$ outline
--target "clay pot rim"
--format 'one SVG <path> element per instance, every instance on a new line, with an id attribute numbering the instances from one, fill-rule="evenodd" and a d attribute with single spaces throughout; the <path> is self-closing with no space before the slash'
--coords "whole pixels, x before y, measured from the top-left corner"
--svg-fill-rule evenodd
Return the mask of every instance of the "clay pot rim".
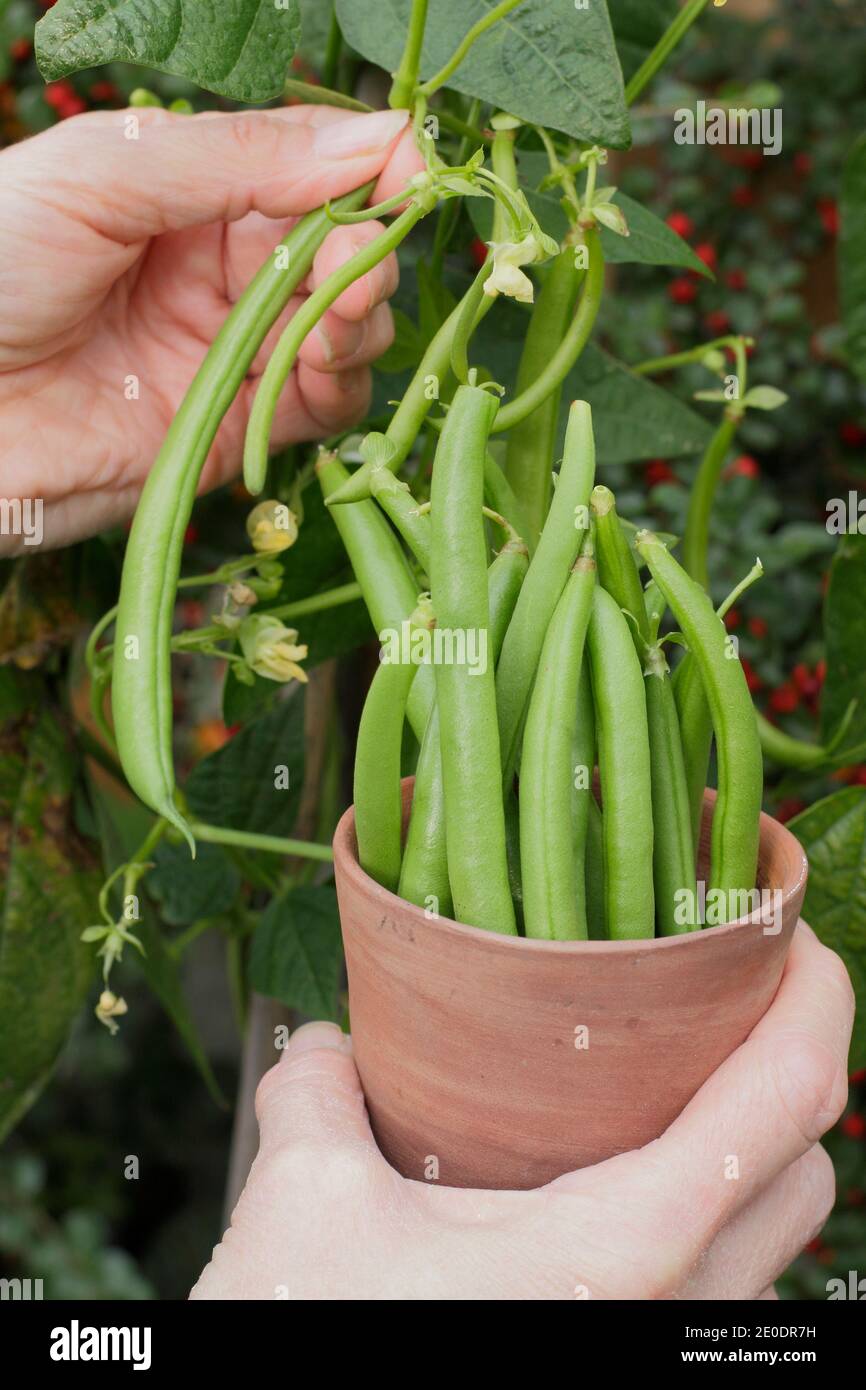
<path id="1" fill-rule="evenodd" d="M 512 936 L 466 925 L 446 917 L 426 918 L 423 909 L 391 892 L 367 875 L 358 862 L 354 830 L 354 807 L 350 805 L 339 820 L 333 839 L 334 855 L 347 879 L 361 892 L 381 900 L 383 909 L 399 913 L 423 928 L 441 931 L 476 944 L 495 945 L 505 950 L 600 956 L 610 955 L 628 950 L 639 955 L 653 950 L 692 949 L 697 942 L 731 937 L 749 927 L 762 926 L 760 911 L 730 923 L 669 936 L 642 939 L 563 941 Z M 783 832 L 798 848 L 798 872 L 781 885 L 783 913 L 796 894 L 804 891 L 808 868 L 807 856 L 794 837 L 781 822 L 762 811 L 760 819 L 760 838 L 762 845 L 768 835 Z M 705 794 L 715 800 L 715 793 L 708 788 Z"/>

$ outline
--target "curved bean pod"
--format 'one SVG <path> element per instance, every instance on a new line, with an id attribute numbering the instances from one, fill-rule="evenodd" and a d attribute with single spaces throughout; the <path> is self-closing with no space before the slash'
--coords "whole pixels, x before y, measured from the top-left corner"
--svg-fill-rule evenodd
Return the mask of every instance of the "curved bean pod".
<path id="1" fill-rule="evenodd" d="M 399 629 L 412 613 L 417 603 L 418 587 L 400 543 L 376 503 L 369 499 L 348 507 L 336 508 L 331 512 L 346 550 L 376 632 Z M 422 741 L 435 696 L 435 685 L 432 670 L 428 667 L 421 667 L 412 685 L 408 700 L 408 719 L 417 739 Z M 323 450 L 317 459 L 316 472 L 325 500 L 348 478 L 348 471 L 336 455 Z"/>
<path id="2" fill-rule="evenodd" d="M 438 709 L 434 706 L 425 733 L 416 767 L 412 807 L 403 857 L 399 887 L 400 896 L 425 908 L 432 898 L 437 901 L 436 912 L 448 917 L 452 910 L 445 830 L 445 806 L 440 753 L 440 733 Z M 528 565 L 528 552 L 523 541 L 507 541 L 488 569 L 488 599 L 490 615 L 489 645 L 495 665 Z"/>
<path id="3" fill-rule="evenodd" d="M 184 538 L 202 469 L 220 424 L 268 332 L 311 267 L 314 255 L 333 226 L 325 211 L 320 210 L 302 219 L 280 244 L 288 254 L 288 269 L 272 253 L 230 312 L 196 374 L 170 426 L 145 483 L 127 543 L 118 606 L 113 665 L 112 706 L 118 753 L 127 779 L 138 798 L 184 833 L 194 853 L 192 837 L 174 802 L 170 652 L 172 620 Z M 369 195 L 371 183 L 338 202 L 343 209 L 360 206 Z"/>
<path id="4" fill-rule="evenodd" d="M 429 573 L 430 559 L 431 525 L 428 515 L 419 513 L 419 504 L 412 494 L 408 484 L 398 479 L 389 468 L 381 465 L 372 470 L 369 476 L 370 490 L 372 496 L 401 535 L 425 572 Z"/>
<path id="5" fill-rule="evenodd" d="M 515 768 L 523 719 L 548 624 L 577 557 L 588 522 L 588 502 L 594 479 L 595 455 L 590 406 L 578 400 L 571 407 L 566 435 L 564 456 L 548 517 L 531 563 L 505 639 L 496 678 L 497 705 L 504 788 L 509 788 Z"/>
<path id="6" fill-rule="evenodd" d="M 696 928 L 695 844 L 684 755 L 675 700 L 668 669 L 660 648 L 652 644 L 651 629 L 638 569 L 617 514 L 613 492 L 605 487 L 595 487 L 590 500 L 596 520 L 596 544 L 600 581 L 622 609 L 632 615 L 631 632 L 644 672 L 650 746 L 654 834 L 653 859 L 655 902 L 659 935 L 670 935 Z"/>
<path id="7" fill-rule="evenodd" d="M 486 666 L 472 671 L 467 663 L 439 661 L 434 668 L 441 729 L 441 753 L 446 812 L 446 838 L 450 885 L 457 919 L 470 925 L 517 934 L 507 870 L 493 664 L 488 654 Z M 432 546 L 431 557 L 431 593 L 438 629 L 458 634 L 488 636 L 487 552 L 482 511 L 484 457 L 490 428 L 498 402 L 481 388 L 462 386 L 456 391 L 435 455 L 431 494 Z"/>
<path id="8" fill-rule="evenodd" d="M 560 597 L 545 636 L 525 726 L 519 787 L 521 872 L 526 936 L 560 940 L 586 939 L 584 855 L 589 788 L 577 793 L 575 787 L 578 702 L 585 640 L 596 581 L 596 568 L 590 546 L 585 545 Z M 579 753 L 585 752 L 586 730 L 580 730 Z M 576 818 L 576 797 L 580 796 L 583 813 Z M 591 783 L 592 755 L 588 773 Z"/>
<path id="9" fill-rule="evenodd" d="M 597 585 L 588 630 L 588 646 L 597 731 L 602 804 L 603 858 L 606 935 L 612 939 L 637 939 L 654 936 L 653 827 L 649 741 L 643 674 L 627 621 L 615 600 Z"/>
<path id="10" fill-rule="evenodd" d="M 712 822 L 710 890 L 734 896 L 755 887 L 763 784 L 761 751 L 753 705 L 740 660 L 730 651 L 726 630 L 705 591 L 689 576 L 654 535 L 645 531 L 638 534 L 637 545 L 667 600 L 700 671 L 716 739 L 718 767 L 718 792 Z"/>
<path id="11" fill-rule="evenodd" d="M 408 696 L 417 668 L 411 661 L 389 661 L 383 658 L 366 697 L 359 726 L 354 767 L 354 805 L 359 864 L 368 874 L 389 891 L 396 892 L 400 876 L 402 819 L 401 774 L 402 733 Z M 410 619 L 413 626 L 432 625 L 428 602 L 414 611 Z"/>
<path id="12" fill-rule="evenodd" d="M 271 429 L 278 401 L 304 340 L 343 291 L 368 272 L 398 246 L 416 224 L 435 204 L 435 195 L 429 192 L 416 194 L 404 212 L 372 242 L 368 243 L 336 270 L 305 300 L 284 331 L 272 354 L 258 387 L 248 421 L 244 453 L 244 484 L 253 495 L 261 493 L 266 477 Z"/>

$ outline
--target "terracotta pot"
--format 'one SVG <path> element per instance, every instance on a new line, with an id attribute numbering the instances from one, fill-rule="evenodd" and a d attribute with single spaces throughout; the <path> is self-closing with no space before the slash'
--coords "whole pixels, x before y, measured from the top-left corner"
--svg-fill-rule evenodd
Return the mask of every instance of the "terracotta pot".
<path id="1" fill-rule="evenodd" d="M 405 1176 L 453 1186 L 528 1188 L 658 1138 L 708 1077 L 749 1034 L 776 994 L 806 886 L 807 864 L 800 845 L 782 825 L 763 815 L 757 887 L 781 890 L 781 930 L 768 930 L 756 917 L 690 934 L 638 942 L 546 942 L 498 935 L 425 914 L 368 878 L 357 862 L 352 809 L 342 817 L 334 839 L 336 880 L 347 963 L 353 1046 L 374 1131 L 384 1155 Z M 706 864 L 714 792 L 706 792 L 699 863 Z M 404 785 L 405 809 L 410 804 L 411 782 Z"/>

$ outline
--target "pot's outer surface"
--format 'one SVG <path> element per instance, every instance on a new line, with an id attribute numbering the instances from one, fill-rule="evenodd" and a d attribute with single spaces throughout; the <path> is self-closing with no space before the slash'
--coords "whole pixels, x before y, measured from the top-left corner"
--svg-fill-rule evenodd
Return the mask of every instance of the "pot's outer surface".
<path id="1" fill-rule="evenodd" d="M 807 864 L 799 843 L 782 825 L 762 815 L 758 887 L 782 890 L 782 930 L 768 930 L 757 918 L 676 937 L 637 942 L 541 942 L 493 934 L 426 914 L 377 885 L 358 866 L 352 809 L 341 820 L 334 839 L 336 880 L 347 963 L 353 1047 L 375 1135 L 384 1155 L 405 1176 L 452 1186 L 528 1188 L 658 1138 L 714 1070 L 742 1043 L 769 1006 L 777 990 L 805 891 Z M 714 793 L 706 792 L 700 861 L 705 864 Z M 412 784 L 403 787 L 408 807 Z"/>

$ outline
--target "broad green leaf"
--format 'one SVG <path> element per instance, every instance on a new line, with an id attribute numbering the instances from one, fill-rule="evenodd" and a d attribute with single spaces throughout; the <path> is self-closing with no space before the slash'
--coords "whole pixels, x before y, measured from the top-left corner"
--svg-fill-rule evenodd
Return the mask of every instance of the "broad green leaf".
<path id="1" fill-rule="evenodd" d="M 866 740 L 866 676 L 864 672 L 866 645 L 866 535 L 850 534 L 841 538 L 831 568 L 824 610 L 824 631 L 826 646 L 827 674 L 822 693 L 821 708 L 822 742 L 827 743 L 838 727 L 851 700 L 858 699 L 858 705 L 843 745 L 852 746 Z"/>
<path id="2" fill-rule="evenodd" d="M 81 932 L 95 921 L 97 897 L 102 877 L 93 847 L 76 831 L 73 814 L 73 794 L 78 771 L 74 751 L 61 710 L 52 706 L 41 681 L 0 666 L 0 1010 L 0 1140 L 7 1134 L 31 1105 L 47 1081 L 73 1021 L 83 1003 L 94 976 L 94 948 L 80 941 Z"/>
<path id="3" fill-rule="evenodd" d="M 850 1055 L 850 1069 L 857 1070 L 866 1066 L 866 788 L 850 788 L 838 792 L 820 801 L 788 823 L 788 827 L 798 838 L 809 858 L 810 869 L 803 916 L 824 943 L 839 953 L 849 970 L 857 997 L 858 1007 Z"/>
<path id="4" fill-rule="evenodd" d="M 292 695 L 245 728 L 226 744 L 197 765 L 188 779 L 185 790 L 193 815 L 211 824 L 261 833 L 290 836 L 296 819 L 304 772 L 304 698 L 302 688 L 297 688 Z"/>
<path id="5" fill-rule="evenodd" d="M 179 963 L 170 952 L 158 926 L 146 920 L 136 924 L 135 931 L 144 949 L 144 955 L 134 950 L 128 953 L 130 959 L 134 959 L 177 1029 L 214 1100 L 222 1106 L 226 1103 L 205 1053 L 184 992 Z"/>
<path id="6" fill-rule="evenodd" d="M 219 6 L 199 0 L 59 0 L 36 26 L 35 35 L 37 63 L 46 81 L 56 80 L 79 69 L 95 67 L 113 61 L 140 64 L 189 79 L 205 89 L 240 102 L 259 103 L 278 97 L 300 34 L 300 17 L 297 0 L 278 5 L 272 0 L 223 0 Z"/>
<path id="7" fill-rule="evenodd" d="M 863 251 L 866 244 L 866 133 L 855 142 L 844 168 L 840 205 L 841 218 L 838 248 L 842 315 L 846 330 L 849 361 L 852 369 L 860 379 L 866 381 L 866 256 Z"/>
<path id="8" fill-rule="evenodd" d="M 234 902 L 241 884 L 240 875 L 224 848 L 202 842 L 198 844 L 195 861 L 191 859 L 187 845 L 162 842 L 154 855 L 155 867 L 147 876 L 147 891 L 158 902 L 162 921 L 173 926 L 187 925 L 204 918 L 215 917 L 227 912 Z"/>
<path id="9" fill-rule="evenodd" d="M 608 9 L 622 69 L 626 80 L 630 78 L 657 43 L 677 13 L 678 0 L 608 0 Z"/>
<path id="10" fill-rule="evenodd" d="M 652 212 L 620 191 L 613 194 L 614 203 L 624 215 L 629 231 L 627 239 L 603 226 L 599 229 L 605 260 L 609 263 L 637 263 L 683 267 L 713 279 L 712 274 L 687 243 Z M 557 189 L 537 190 L 550 169 L 546 156 L 538 151 L 518 151 L 518 172 L 520 184 L 534 214 L 546 232 L 560 242 L 570 227 L 560 203 Z M 466 206 L 480 238 L 486 241 L 490 239 L 492 228 L 492 206 L 489 200 L 473 200 Z"/>
<path id="11" fill-rule="evenodd" d="M 764 385 L 749 389 L 743 399 L 742 404 L 747 408 L 765 411 L 773 411 L 784 405 L 789 399 L 786 393 L 772 386 Z"/>
<path id="12" fill-rule="evenodd" d="M 572 0 L 527 0 L 481 35 L 446 85 L 466 95 L 475 96 L 532 123 L 545 125 L 577 138 L 619 149 L 629 146 L 630 132 L 619 64 L 604 0 L 595 0 L 585 9 L 577 9 Z M 412 0 L 336 0 L 337 12 L 346 40 L 367 59 L 392 72 L 400 62 Z M 421 66 L 421 78 L 430 78 L 443 67 L 469 29 L 494 7 L 494 0 L 437 0 L 428 17 Z"/>
<path id="13" fill-rule="evenodd" d="M 250 960 L 250 980 L 254 989 L 310 1017 L 339 1021 L 338 992 L 341 978 L 342 952 L 339 916 L 334 886 L 328 885 L 300 887 L 272 900 L 255 929 Z"/>

